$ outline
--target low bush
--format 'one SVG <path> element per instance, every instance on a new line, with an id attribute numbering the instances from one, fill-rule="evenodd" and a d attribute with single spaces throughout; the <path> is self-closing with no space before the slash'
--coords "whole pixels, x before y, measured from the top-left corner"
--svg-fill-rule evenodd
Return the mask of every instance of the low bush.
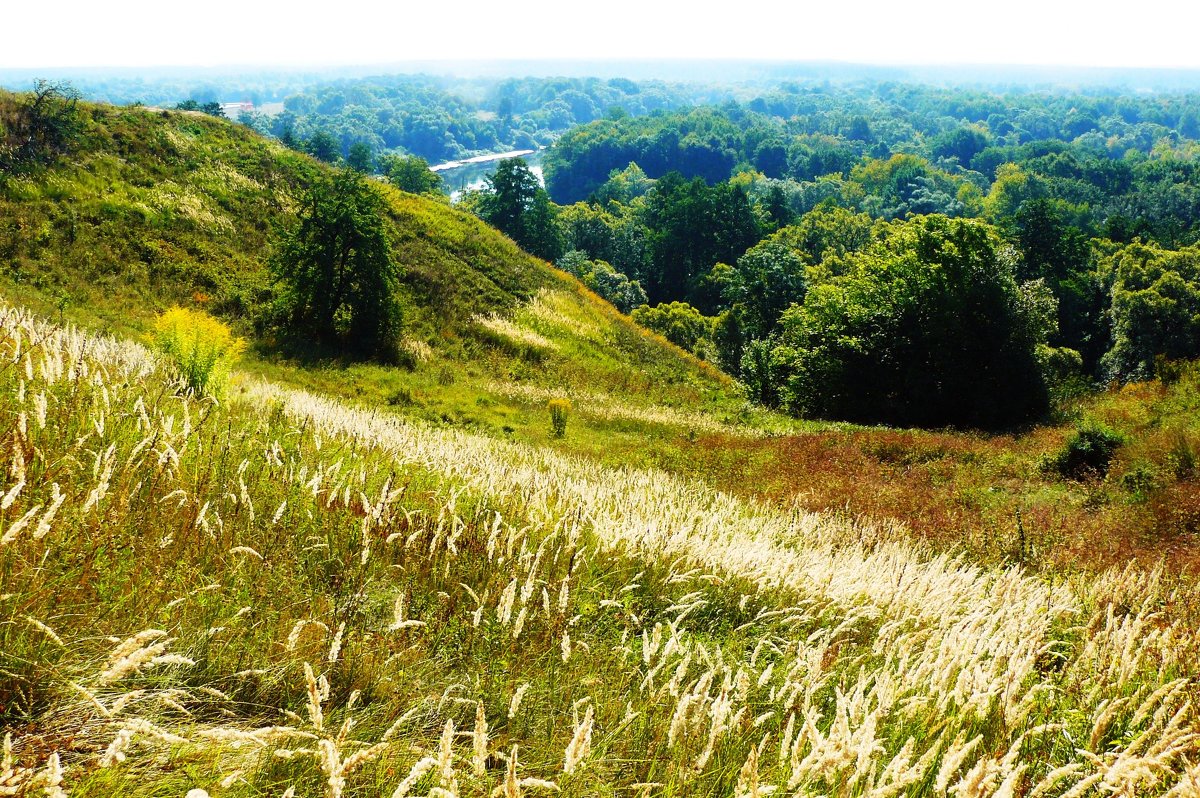
<path id="1" fill-rule="evenodd" d="M 157 316 L 153 340 L 154 346 L 169 362 L 189 389 L 199 395 L 219 396 L 233 363 L 245 348 L 245 341 L 234 336 L 226 325 L 205 313 L 176 306 Z"/>
<path id="2" fill-rule="evenodd" d="M 1119 433 L 1097 422 L 1086 422 L 1080 425 L 1060 450 L 1043 461 L 1044 468 L 1069 479 L 1083 479 L 1090 476 L 1105 476 L 1117 450 L 1124 442 L 1124 437 Z"/>

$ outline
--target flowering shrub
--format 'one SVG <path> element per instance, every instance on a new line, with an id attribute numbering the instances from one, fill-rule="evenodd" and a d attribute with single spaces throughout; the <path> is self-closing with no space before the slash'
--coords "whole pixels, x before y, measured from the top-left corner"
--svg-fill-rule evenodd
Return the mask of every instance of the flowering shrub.
<path id="1" fill-rule="evenodd" d="M 244 339 L 236 338 L 225 324 L 203 312 L 175 306 L 156 317 L 153 345 L 171 364 L 190 390 L 197 394 L 218 395 L 228 377 L 231 365 L 246 347 Z"/>
<path id="2" fill-rule="evenodd" d="M 568 418 L 571 408 L 570 401 L 564 398 L 555 398 L 548 401 L 548 408 L 550 416 L 551 426 L 554 437 L 560 438 L 565 436 Z"/>

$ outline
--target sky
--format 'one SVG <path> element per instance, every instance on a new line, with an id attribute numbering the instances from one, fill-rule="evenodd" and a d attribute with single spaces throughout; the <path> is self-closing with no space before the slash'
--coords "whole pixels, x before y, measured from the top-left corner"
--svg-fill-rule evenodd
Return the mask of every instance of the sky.
<path id="1" fill-rule="evenodd" d="M 363 65 L 434 59 L 643 59 L 704 58 L 774 60 L 828 60 L 872 64 L 1016 64 L 1121 67 L 1200 67 L 1200 49 L 1194 42 L 1200 23 L 1200 2 L 1183 0 L 1170 4 L 1111 3 L 1107 0 L 1009 0 L 1003 4 L 961 0 L 739 0 L 717 4 L 655 0 L 528 0 L 517 2 L 437 1 L 296 0 L 284 3 L 249 0 L 46 0 L 37 2 L 0 1 L 0 28 L 7 29 L 0 46 L 0 68 L 268 65 L 287 66 Z"/>

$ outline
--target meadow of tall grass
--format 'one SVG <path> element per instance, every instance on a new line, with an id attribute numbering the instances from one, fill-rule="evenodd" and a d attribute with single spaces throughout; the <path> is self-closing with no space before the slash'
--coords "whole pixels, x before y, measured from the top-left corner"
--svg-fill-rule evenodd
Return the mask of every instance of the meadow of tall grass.
<path id="1" fill-rule="evenodd" d="M 0 795 L 387 796 L 649 795 L 654 796 L 1186 796 L 1200 795 L 1200 718 L 1197 714 L 1197 634 L 1176 608 L 1195 603 L 1195 586 L 1137 566 L 1086 575 L 981 566 L 936 552 L 889 528 L 740 499 L 683 476 L 648 469 L 607 467 L 581 457 L 411 421 L 268 383 L 235 378 L 221 402 L 194 395 L 141 347 L 46 323 L 17 308 L 0 309 L 0 395 L 4 476 L 0 491 Z"/>

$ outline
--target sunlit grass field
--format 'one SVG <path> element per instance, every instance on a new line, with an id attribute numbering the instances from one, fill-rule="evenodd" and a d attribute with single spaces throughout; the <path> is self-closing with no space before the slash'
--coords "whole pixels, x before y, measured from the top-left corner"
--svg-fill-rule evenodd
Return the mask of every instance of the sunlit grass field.
<path id="1" fill-rule="evenodd" d="M 243 376 L 222 403 L 180 395 L 169 374 L 138 346 L 57 328 L 10 307 L 1 314 L 0 401 L 9 424 L 0 541 L 0 713 L 7 737 L 0 782 L 9 793 L 181 795 L 194 788 L 229 795 L 621 795 L 1188 795 L 1196 794 L 1200 723 L 1195 711 L 1196 632 L 1178 612 L 1194 600 L 1194 588 L 1148 567 L 1062 575 L 971 564 L 889 530 L 742 499 L 662 470 L 602 465 L 587 457 L 411 421 L 379 408 L 357 407 Z"/>

